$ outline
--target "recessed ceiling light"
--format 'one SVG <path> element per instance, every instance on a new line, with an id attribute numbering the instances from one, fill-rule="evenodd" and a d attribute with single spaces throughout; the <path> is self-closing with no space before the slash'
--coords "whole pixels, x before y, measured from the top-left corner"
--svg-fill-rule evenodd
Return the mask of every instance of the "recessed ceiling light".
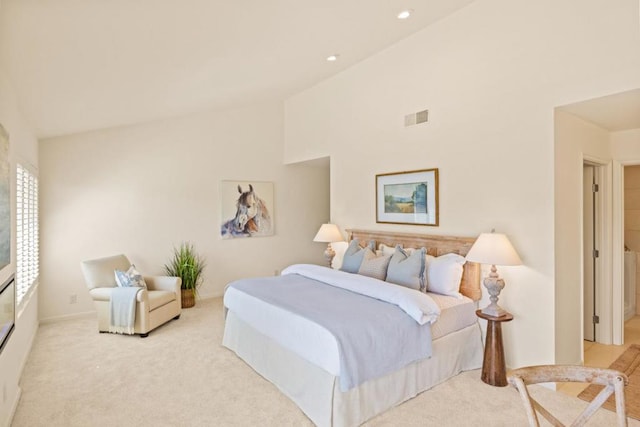
<path id="1" fill-rule="evenodd" d="M 397 18 L 402 20 L 406 19 L 410 17 L 413 11 L 412 9 L 407 9 L 402 11 L 397 14 Z"/>
<path id="2" fill-rule="evenodd" d="M 332 62 L 337 60 L 339 56 L 338 54 L 334 54 L 329 56 L 326 58 L 327 61 Z"/>

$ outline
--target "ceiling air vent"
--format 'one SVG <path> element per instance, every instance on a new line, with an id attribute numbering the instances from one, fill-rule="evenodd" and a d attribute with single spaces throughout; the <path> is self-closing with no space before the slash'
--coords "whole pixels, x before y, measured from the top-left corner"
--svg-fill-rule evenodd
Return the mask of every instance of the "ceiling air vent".
<path id="1" fill-rule="evenodd" d="M 405 127 L 414 125 L 424 123 L 428 121 L 428 110 L 425 110 L 410 114 L 409 114 L 405 116 Z"/>

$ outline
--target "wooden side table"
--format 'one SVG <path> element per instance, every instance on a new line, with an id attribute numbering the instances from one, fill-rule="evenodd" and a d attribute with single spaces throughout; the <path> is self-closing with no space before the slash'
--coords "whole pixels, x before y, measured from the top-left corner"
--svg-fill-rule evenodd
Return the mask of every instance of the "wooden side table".
<path id="1" fill-rule="evenodd" d="M 481 310 L 477 310 L 476 315 L 480 318 L 487 320 L 487 329 L 481 380 L 489 385 L 503 387 L 508 384 L 506 376 L 506 369 L 503 344 L 501 328 L 501 323 L 513 320 L 513 316 L 508 313 L 502 316 L 498 317 L 483 314 Z"/>

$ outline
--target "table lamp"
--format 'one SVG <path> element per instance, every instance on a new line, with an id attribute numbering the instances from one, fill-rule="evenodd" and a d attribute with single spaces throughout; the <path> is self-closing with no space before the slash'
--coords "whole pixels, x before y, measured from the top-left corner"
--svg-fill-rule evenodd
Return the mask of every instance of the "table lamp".
<path id="1" fill-rule="evenodd" d="M 332 260 L 335 255 L 335 252 L 331 246 L 331 243 L 334 242 L 345 241 L 339 229 L 335 224 L 328 223 L 326 224 L 322 224 L 316 235 L 312 241 L 319 242 L 323 242 L 328 244 L 326 249 L 324 253 L 326 259 L 329 267 L 331 267 Z"/>
<path id="2" fill-rule="evenodd" d="M 504 280 L 498 276 L 497 272 L 496 265 L 505 266 L 510 266 L 521 265 L 522 263 L 520 258 L 508 239 L 505 234 L 490 232 L 492 233 L 483 233 L 479 236 L 466 256 L 467 261 L 491 265 L 491 271 L 488 277 L 484 279 L 483 283 L 487 290 L 490 296 L 490 304 L 481 310 L 482 313 L 491 316 L 500 317 L 508 313 L 497 304 L 499 294 L 505 285 Z"/>

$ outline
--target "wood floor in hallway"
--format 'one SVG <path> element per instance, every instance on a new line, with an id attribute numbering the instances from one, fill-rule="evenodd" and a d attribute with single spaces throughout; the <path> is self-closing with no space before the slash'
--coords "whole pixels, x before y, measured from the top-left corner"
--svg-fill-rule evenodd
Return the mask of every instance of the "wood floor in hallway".
<path id="1" fill-rule="evenodd" d="M 605 345 L 588 341 L 584 341 L 584 366 L 608 368 L 631 344 L 640 344 L 640 316 L 635 316 L 626 322 L 624 334 L 625 341 L 625 345 Z M 576 396 L 589 385 L 582 383 L 565 383 L 558 386 L 557 390 L 569 395 Z"/>

